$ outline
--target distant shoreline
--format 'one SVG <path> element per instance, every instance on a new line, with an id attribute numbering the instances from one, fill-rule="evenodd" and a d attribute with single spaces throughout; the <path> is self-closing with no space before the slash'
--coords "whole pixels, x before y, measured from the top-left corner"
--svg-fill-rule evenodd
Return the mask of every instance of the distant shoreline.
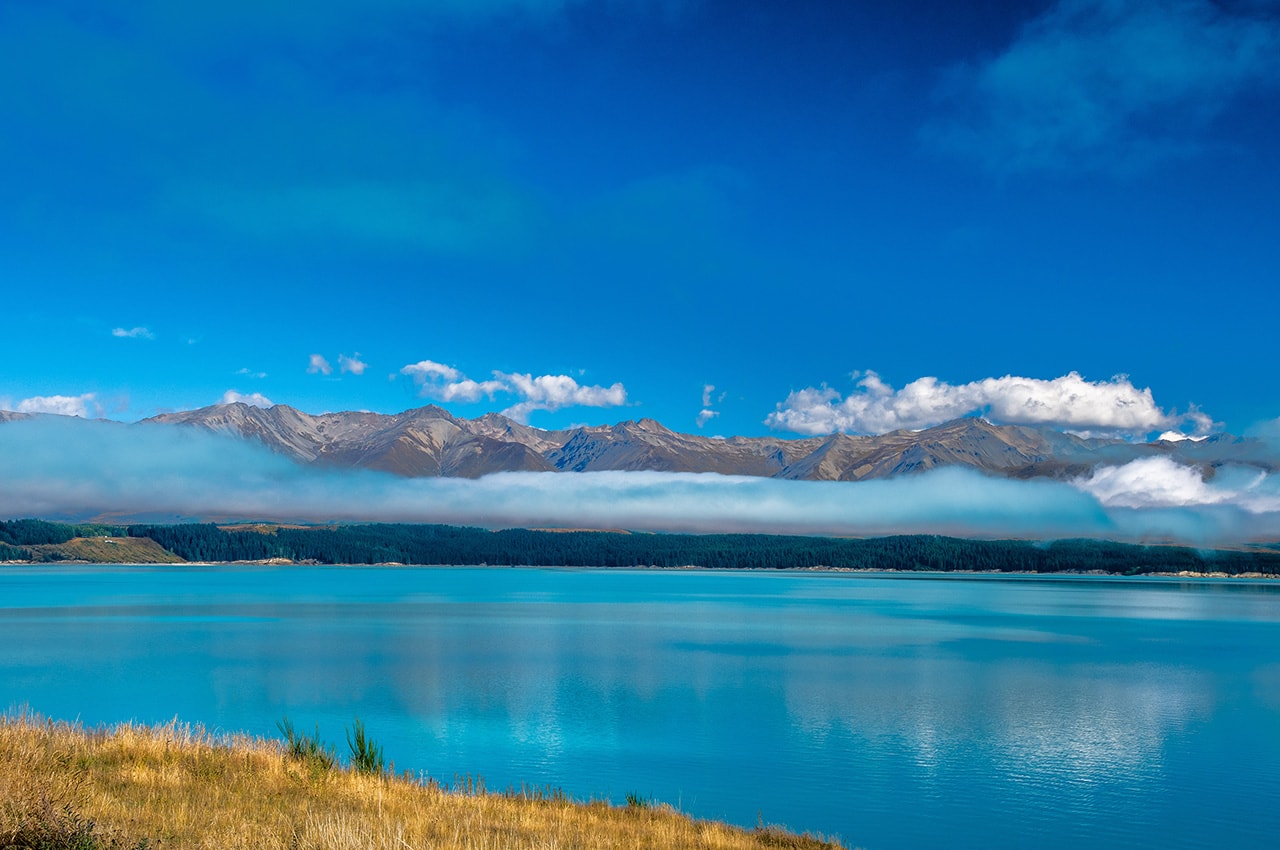
<path id="1" fill-rule="evenodd" d="M 1028 540 L 1022 539 L 983 540 L 932 535 L 894 535 L 861 539 L 757 534 L 630 534 L 520 529 L 493 530 L 459 526 L 412 524 L 365 524 L 305 526 L 264 523 L 236 525 L 194 524 L 142 525 L 68 524 L 29 519 L 0 522 L 0 562 L 102 564 L 388 565 L 597 568 L 745 570 L 756 569 L 849 572 L 975 574 L 1142 575 L 1264 578 L 1280 576 L 1280 544 L 1209 550 L 1165 544 L 1140 544 L 1091 539 Z"/>
<path id="2" fill-rule="evenodd" d="M 1056 570 L 1051 572 L 1022 570 L 927 570 L 809 566 L 797 567 L 708 567 L 697 565 L 662 566 L 656 565 L 611 566 L 554 564 L 425 564 L 394 562 L 362 563 L 301 563 L 283 559 L 225 561 L 187 561 L 165 564 L 71 560 L 57 561 L 0 561 L 0 566 L 174 567 L 226 567 L 243 566 L 308 568 L 315 567 L 436 569 L 547 570 L 740 573 L 759 572 L 787 574 L 802 573 L 830 573 L 868 576 L 938 578 L 997 578 L 1001 577 L 1151 579 L 1224 579 L 1248 581 L 1279 581 L 1280 575 L 1257 572 L 1228 573 L 1219 571 L 1199 572 L 1192 571 L 1125 573 L 1096 570 Z"/>

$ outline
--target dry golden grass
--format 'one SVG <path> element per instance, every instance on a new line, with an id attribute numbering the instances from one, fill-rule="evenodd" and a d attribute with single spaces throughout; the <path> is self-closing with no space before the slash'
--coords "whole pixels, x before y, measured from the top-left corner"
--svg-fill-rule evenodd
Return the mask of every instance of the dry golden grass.
<path id="1" fill-rule="evenodd" d="M 147 564 L 152 563 L 184 563 L 182 559 L 165 549 L 149 538 L 113 537 L 90 537 L 86 538 L 74 538 L 66 543 L 34 545 L 24 547 L 36 552 L 57 552 L 64 558 L 95 563 Z"/>
<path id="2" fill-rule="evenodd" d="M 0 718 L 0 846 L 76 850 L 104 848 L 327 848 L 359 850 L 419 848 L 471 850 L 574 850 L 578 848 L 802 848 L 812 850 L 840 845 L 771 828 L 745 830 L 717 822 L 697 821 L 664 806 L 615 806 L 602 802 L 578 803 L 554 796 L 533 797 L 453 791 L 412 780 L 315 767 L 287 755 L 281 743 L 243 737 L 218 738 L 175 722 L 161 727 L 126 725 L 96 731 L 14 713 Z"/>

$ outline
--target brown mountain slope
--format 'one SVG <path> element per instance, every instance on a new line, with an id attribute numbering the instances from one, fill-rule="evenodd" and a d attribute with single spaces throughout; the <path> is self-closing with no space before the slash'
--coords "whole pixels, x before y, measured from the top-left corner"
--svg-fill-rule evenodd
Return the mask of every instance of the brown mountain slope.
<path id="1" fill-rule="evenodd" d="M 302 463 L 379 470 L 409 477 L 477 477 L 499 471 L 557 471 L 646 470 L 718 473 L 793 479 L 849 481 L 884 478 L 949 466 L 967 467 L 1006 477 L 1062 477 L 1083 474 L 1099 463 L 1120 464 L 1140 457 L 1165 455 L 1199 467 L 1209 476 L 1221 463 L 1241 463 L 1269 470 L 1278 469 L 1274 454 L 1256 441 L 1223 435 L 1199 442 L 1137 444 L 1115 439 L 1088 439 L 1045 428 L 995 425 L 978 418 L 959 419 L 916 432 L 898 431 L 878 436 L 836 435 L 795 439 L 769 437 L 717 439 L 674 432 L 652 419 L 558 431 L 540 430 L 492 413 L 472 420 L 459 418 L 438 407 L 428 406 L 393 415 L 364 412 L 343 412 L 311 415 L 282 404 L 266 409 L 231 403 L 155 417 L 143 422 L 184 425 L 251 438 Z"/>
<path id="2" fill-rule="evenodd" d="M 301 462 L 342 467 L 375 469 L 409 477 L 451 476 L 472 477 L 503 470 L 548 470 L 552 467 L 524 441 L 539 443 L 523 432 L 533 430 L 493 415 L 482 420 L 459 420 L 441 408 L 429 406 L 391 415 L 363 412 L 345 412 L 310 415 L 283 404 L 263 409 L 239 403 L 153 417 L 143 423 L 184 425 L 256 439 L 270 448 Z M 508 440 L 495 436 L 504 433 L 503 422 L 511 425 Z"/>
<path id="3" fill-rule="evenodd" d="M 578 430 L 559 448 L 545 455 L 556 469 L 564 471 L 630 470 L 651 470 L 685 472 L 710 472 L 768 477 L 776 475 L 795 459 L 801 458 L 820 443 L 821 439 L 787 440 L 768 438 L 721 440 L 673 432 L 652 419 L 642 419 L 637 422 L 626 422 L 607 428 Z"/>

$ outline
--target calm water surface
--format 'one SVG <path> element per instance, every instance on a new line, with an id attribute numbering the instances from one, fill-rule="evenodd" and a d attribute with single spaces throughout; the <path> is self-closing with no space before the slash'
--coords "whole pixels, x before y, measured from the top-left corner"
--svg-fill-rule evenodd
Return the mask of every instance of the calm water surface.
<path id="1" fill-rule="evenodd" d="M 1280 583 L 1095 578 L 959 577 L 454 568 L 286 568 L 0 567 L 0 701 L 87 724 L 181 720 L 271 736 L 281 715 L 337 744 L 357 714 L 397 766 L 443 779 L 478 773 L 490 788 L 555 785 L 578 797 L 623 798 L 630 792 L 672 803 L 691 813 L 751 825 L 763 821 L 832 835 L 866 848 L 983 847 L 1274 847 L 1280 780 Z"/>

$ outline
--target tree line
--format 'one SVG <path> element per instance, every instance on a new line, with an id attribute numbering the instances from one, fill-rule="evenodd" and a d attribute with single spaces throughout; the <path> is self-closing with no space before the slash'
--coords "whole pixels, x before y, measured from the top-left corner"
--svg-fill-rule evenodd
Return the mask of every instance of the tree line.
<path id="1" fill-rule="evenodd" d="M 904 535 L 859 539 L 753 534 L 665 534 L 513 529 L 494 531 L 472 527 L 414 524 L 360 524 L 307 527 L 250 526 L 242 527 L 201 524 L 134 525 L 64 524 L 31 519 L 0 522 L 0 560 L 54 560 L 24 547 L 62 543 L 83 536 L 126 536 L 149 538 L 184 560 L 218 562 L 282 559 L 300 563 L 464 565 L 622 567 L 698 567 L 716 569 L 792 569 L 815 568 L 918 571 L 1089 572 L 1128 574 L 1175 571 L 1280 574 L 1280 553 L 1259 549 L 1207 551 L 1177 546 L 1151 546 L 1085 539 L 1040 542 L 1020 540 L 976 540 L 930 535 Z"/>
<path id="2" fill-rule="evenodd" d="M 83 524 L 58 523 L 34 519 L 19 519 L 0 522 L 0 561 L 12 560 L 43 561 L 61 560 L 62 556 L 56 551 L 33 551 L 27 546 L 50 546 L 67 543 L 76 538 L 90 537 L 125 536 L 126 527 L 93 523 Z"/>

